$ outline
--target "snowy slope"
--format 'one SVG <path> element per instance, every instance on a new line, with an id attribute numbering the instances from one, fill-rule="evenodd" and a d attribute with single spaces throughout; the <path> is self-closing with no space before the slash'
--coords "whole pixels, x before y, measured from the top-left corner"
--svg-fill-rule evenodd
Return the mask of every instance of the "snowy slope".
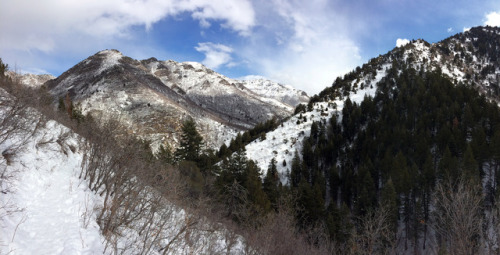
<path id="1" fill-rule="evenodd" d="M 254 82 L 251 89 L 244 86 L 247 81 L 233 80 L 215 72 L 196 62 L 159 61 L 154 58 L 138 61 L 125 56 L 117 50 L 104 50 L 84 60 L 54 80 L 49 81 L 45 85 L 56 98 L 70 97 L 74 104 L 80 105 L 84 114 L 89 113 L 100 115 L 117 117 L 130 127 L 131 132 L 142 138 L 177 147 L 180 131 L 180 127 L 184 119 L 192 118 L 197 122 L 201 133 L 210 148 L 218 147 L 225 141 L 234 137 L 238 131 L 246 130 L 273 117 L 280 119 L 287 117 L 293 112 L 294 106 L 289 102 L 303 102 L 309 100 L 304 92 L 289 87 L 263 80 L 261 86 Z"/>
<path id="2" fill-rule="evenodd" d="M 309 136 L 312 123 L 321 121 L 326 124 L 333 114 L 337 115 L 341 120 L 341 114 L 345 98 L 315 103 L 313 106 L 313 110 L 305 113 L 295 115 L 276 129 L 266 134 L 266 140 L 256 140 L 246 146 L 247 157 L 255 161 L 262 171 L 264 176 L 272 159 L 275 158 L 277 162 L 277 167 L 280 177 L 282 183 L 287 183 L 287 174 L 289 173 L 293 157 L 296 150 L 301 156 L 302 144 L 304 138 Z M 352 102 L 358 104 L 362 102 L 365 96 L 374 96 L 376 91 L 376 84 L 386 75 L 386 71 L 390 68 L 390 64 L 384 64 L 376 73 L 374 78 L 367 76 L 358 81 L 366 85 L 361 89 L 352 92 L 348 95 Z M 287 164 L 282 164 L 284 160 Z"/>
<path id="3" fill-rule="evenodd" d="M 488 48 L 496 49 L 500 48 L 500 29 L 491 27 L 487 28 L 478 27 L 464 33 L 458 34 L 441 42 L 430 44 L 422 40 L 415 40 L 404 46 L 394 49 L 388 53 L 373 59 L 361 67 L 346 75 L 331 87 L 327 88 L 328 92 L 317 97 L 312 111 L 301 114 L 306 118 L 306 122 L 297 115 L 293 116 L 280 127 L 266 135 L 266 140 L 253 142 L 246 147 L 248 157 L 256 161 L 265 174 L 272 158 L 276 159 L 282 182 L 286 182 L 286 174 L 290 169 L 292 159 L 295 151 L 301 152 L 303 139 L 310 134 L 310 128 L 313 121 L 327 121 L 333 114 L 337 114 L 339 122 L 344 101 L 348 96 L 352 102 L 360 103 L 365 95 L 374 96 L 377 89 L 377 83 L 385 77 L 387 72 L 395 63 L 401 66 L 406 65 L 417 70 L 434 71 L 438 69 L 456 83 L 463 82 L 475 88 L 489 99 L 500 103 L 500 57 L 493 56 L 489 53 L 484 54 Z M 487 37 L 486 42 L 479 43 L 479 36 Z M 286 166 L 282 165 L 285 160 Z"/>
<path id="4" fill-rule="evenodd" d="M 28 86 L 37 88 L 44 84 L 44 83 L 48 81 L 56 78 L 55 76 L 48 74 L 41 74 L 39 75 L 28 73 L 21 74 L 10 71 L 6 71 L 6 75 L 10 77 L 15 81 L 19 81 L 22 84 Z"/>
<path id="5" fill-rule="evenodd" d="M 76 137 L 70 134 L 69 130 L 53 121 L 49 121 L 19 150 L 7 160 L 4 156 L 0 160 L 0 169 L 12 177 L 2 181 L 2 190 L 7 192 L 0 197 L 0 225 L 2 234 L 0 236 L 0 253 L 5 254 L 98 254 L 102 253 L 104 240 L 100 234 L 98 226 L 93 215 L 93 209 L 99 201 L 93 193 L 88 190 L 86 183 L 78 179 L 79 166 L 82 156 L 76 149 L 77 145 Z M 2 144 L 0 150 L 5 152 L 6 144 Z"/>
<path id="6" fill-rule="evenodd" d="M 268 97 L 287 104 L 293 107 L 301 103 L 306 103 L 310 100 L 306 93 L 300 90 L 294 88 L 289 85 L 285 85 L 261 78 L 254 79 L 244 80 L 239 81 L 245 87 L 260 96 L 264 97 Z"/>
<path id="7" fill-rule="evenodd" d="M 83 166 L 85 141 L 67 128 L 52 120 L 48 121 L 33 109 L 29 109 L 20 121 L 25 124 L 12 135 L 6 137 L 4 131 L 9 128 L 0 124 L 0 254 L 166 254 L 217 254 L 221 253 L 240 254 L 246 249 L 242 237 L 225 229 L 223 224 L 210 222 L 204 217 L 169 201 L 150 186 L 137 186 L 140 193 L 136 194 L 140 209 L 127 224 L 120 223 L 121 217 L 117 217 L 116 228 L 112 234 L 102 235 L 102 227 L 97 224 L 97 215 L 105 208 L 110 208 L 114 206 L 113 200 L 104 205 L 104 198 L 89 189 L 89 180 L 79 179 Z M 0 100 L 6 100 L 6 93 L 0 89 Z M 6 108 L 0 103 L 0 114 L 6 115 Z M 135 182 L 133 177 L 129 182 Z"/>

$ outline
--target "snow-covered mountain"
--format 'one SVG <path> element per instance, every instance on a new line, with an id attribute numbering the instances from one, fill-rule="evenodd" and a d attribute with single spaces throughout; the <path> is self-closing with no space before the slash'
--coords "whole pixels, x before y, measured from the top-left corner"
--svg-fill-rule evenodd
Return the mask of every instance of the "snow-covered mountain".
<path id="1" fill-rule="evenodd" d="M 290 168 L 295 151 L 301 152 L 303 139 L 309 135 L 312 122 L 322 121 L 326 123 L 334 113 L 341 120 L 341 113 L 345 99 L 349 97 L 352 102 L 360 103 L 367 96 L 374 96 L 377 90 L 377 83 L 383 79 L 388 72 L 411 67 L 417 71 L 435 71 L 439 70 L 453 82 L 457 84 L 461 82 L 475 88 L 489 100 L 500 103 L 500 27 L 475 27 L 466 32 L 455 35 L 440 42 L 431 44 L 421 39 L 412 41 L 404 46 L 394 48 L 388 53 L 372 59 L 367 63 L 342 77 L 337 78 L 331 87 L 327 87 L 317 95 L 311 97 L 310 108 L 304 113 L 297 114 L 266 135 L 267 140 L 257 140 L 246 146 L 247 154 L 250 159 L 256 161 L 265 174 L 272 158 L 276 159 L 282 182 L 286 182 L 286 175 Z"/>
<path id="2" fill-rule="evenodd" d="M 265 80 L 253 81 L 241 81 L 228 78 L 209 69 L 199 63 L 191 62 L 159 61 L 155 58 L 139 61 L 125 56 L 117 50 L 104 50 L 84 60 L 64 73 L 56 79 L 48 81 L 45 85 L 55 97 L 63 98 L 68 95 L 74 103 L 80 105 L 83 112 L 118 117 L 129 126 L 131 131 L 144 138 L 169 144 L 175 146 L 182 121 L 188 117 L 195 118 L 201 133 L 209 146 L 216 147 L 232 137 L 238 132 L 252 127 L 256 124 L 274 117 L 281 119 L 290 116 L 296 103 L 309 101 L 307 95 L 303 92 L 280 84 Z"/>
<path id="3" fill-rule="evenodd" d="M 44 83 L 48 81 L 56 78 L 55 76 L 48 74 L 40 74 L 22 73 L 22 74 L 11 71 L 6 71 L 6 75 L 12 79 L 26 86 L 31 86 L 29 87 L 37 88 L 44 84 Z"/>

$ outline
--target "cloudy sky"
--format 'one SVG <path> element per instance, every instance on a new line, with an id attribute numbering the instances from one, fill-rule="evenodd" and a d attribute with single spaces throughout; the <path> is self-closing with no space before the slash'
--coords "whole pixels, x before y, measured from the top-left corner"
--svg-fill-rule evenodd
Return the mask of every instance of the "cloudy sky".
<path id="1" fill-rule="evenodd" d="M 482 25 L 500 26 L 500 0 L 471 1 L 467 0 L 303 0 L 41 0 L 0 0 L 0 58 L 18 71 L 58 75 L 89 56 L 103 49 L 118 49 L 125 55 L 138 59 L 153 57 L 162 60 L 197 61 L 231 78 L 261 76 L 297 87 L 311 94 L 317 93 L 327 86 L 338 76 L 408 40 L 422 38 L 430 42 L 436 42 L 470 27 Z"/>

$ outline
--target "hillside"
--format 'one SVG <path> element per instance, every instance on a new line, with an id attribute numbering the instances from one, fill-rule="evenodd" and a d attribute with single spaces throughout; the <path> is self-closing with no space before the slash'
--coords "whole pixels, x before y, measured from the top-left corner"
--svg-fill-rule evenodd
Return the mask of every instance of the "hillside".
<path id="1" fill-rule="evenodd" d="M 314 121 L 327 120 L 332 116 L 332 112 L 341 113 L 345 99 L 348 98 L 359 105 L 366 95 L 374 97 L 378 88 L 378 83 L 392 70 L 400 71 L 403 66 L 421 72 L 438 70 L 455 84 L 462 83 L 474 88 L 488 99 L 495 102 L 500 102 L 500 36 L 500 29 L 496 27 L 475 27 L 466 32 L 461 33 L 434 44 L 430 44 L 421 39 L 413 41 L 402 47 L 396 48 L 385 54 L 371 60 L 367 63 L 342 77 L 337 78 L 332 84 L 317 95 L 312 96 L 307 111 L 296 115 L 284 123 L 283 127 L 278 128 L 266 136 L 276 138 L 262 142 L 256 141 L 246 147 L 250 158 L 256 161 L 265 172 L 272 158 L 276 158 L 280 164 L 283 160 L 290 164 L 294 150 L 301 151 L 301 141 L 309 134 L 311 125 Z M 278 164 L 278 169 L 283 176 L 290 169 Z M 292 146 L 286 145 L 285 141 L 294 141 Z M 300 116 L 307 121 L 298 121 Z"/>
<path id="2" fill-rule="evenodd" d="M 206 215 L 194 209 L 182 194 L 182 183 L 177 174 L 157 166 L 150 166 L 141 158 L 139 146 L 129 145 L 123 149 L 109 133 L 110 129 L 119 133 L 119 124 L 100 131 L 94 126 L 71 125 L 67 127 L 54 120 L 50 120 L 36 108 L 32 107 L 38 99 L 34 94 L 21 99 L 13 96 L 0 89 L 0 113 L 5 121 L 0 122 L 0 222 L 0 254 L 143 254 L 218 253 L 241 254 L 244 247 L 241 237 L 218 222 L 211 221 Z M 163 176 L 169 180 L 151 182 L 147 180 L 154 170 L 158 172 L 154 176 Z M 108 181 L 114 182 L 112 186 L 108 186 Z M 178 189 L 175 194 L 170 191 Z"/>
<path id="3" fill-rule="evenodd" d="M 143 138 L 176 148 L 181 122 L 189 117 L 195 119 L 209 147 L 217 147 L 240 131 L 248 129 L 259 123 L 274 117 L 280 119 L 287 117 L 292 113 L 294 104 L 309 101 L 305 93 L 283 85 L 265 80 L 251 81 L 241 81 L 230 79 L 213 71 L 198 63 L 192 62 L 178 63 L 172 60 L 159 61 L 154 58 L 138 61 L 130 58 L 115 50 L 106 50 L 97 53 L 76 65 L 55 79 L 44 83 L 54 97 L 64 99 L 68 96 L 73 104 L 80 106 L 83 113 L 91 113 L 95 116 L 113 117 L 120 116 L 120 119 L 130 127 L 130 131 Z"/>
<path id="4" fill-rule="evenodd" d="M 298 207 L 305 210 L 298 212 L 298 219 L 305 225 L 321 223 L 327 224 L 331 236 L 339 243 L 347 240 L 349 228 L 354 227 L 363 235 L 366 230 L 356 220 L 374 210 L 393 210 L 392 213 L 383 211 L 397 238 L 389 246 L 401 253 L 436 253 L 440 243 L 432 229 L 436 229 L 449 238 L 459 238 L 469 243 L 472 234 L 479 235 L 479 229 L 469 225 L 469 231 L 450 231 L 450 225 L 442 227 L 443 221 L 458 217 L 488 221 L 483 227 L 492 234 L 482 237 L 483 249 L 471 244 L 462 249 L 486 254 L 495 249 L 498 219 L 490 213 L 479 217 L 479 210 L 495 211 L 498 205 L 498 152 L 500 128 L 499 94 L 500 84 L 500 29 L 493 27 L 477 27 L 433 44 L 418 39 L 371 60 L 366 64 L 335 80 L 332 85 L 313 97 L 307 106 L 297 108 L 295 116 L 265 135 L 266 139 L 257 140 L 245 146 L 248 157 L 258 163 L 264 176 L 268 176 L 273 160 L 281 182 L 290 185 L 298 198 Z M 442 206 L 456 206 L 451 204 L 439 205 L 447 189 L 471 189 L 479 184 L 483 191 L 484 197 L 475 197 L 484 207 L 475 207 L 462 214 L 449 215 L 440 210 L 450 210 Z M 454 193 L 447 193 L 459 200 L 464 198 Z M 447 251 L 456 252 L 453 247 Z"/>

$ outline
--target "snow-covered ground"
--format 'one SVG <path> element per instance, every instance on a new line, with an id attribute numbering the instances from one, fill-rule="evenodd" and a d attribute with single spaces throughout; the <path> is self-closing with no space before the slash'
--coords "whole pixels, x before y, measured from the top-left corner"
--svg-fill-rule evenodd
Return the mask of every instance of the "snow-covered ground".
<path id="1" fill-rule="evenodd" d="M 337 99 L 332 101 L 315 103 L 312 111 L 293 116 L 276 129 L 266 134 L 266 140 L 256 140 L 246 146 L 247 157 L 255 161 L 262 171 L 264 176 L 272 159 L 275 158 L 277 163 L 277 168 L 280 175 L 280 179 L 282 183 L 287 183 L 287 174 L 291 169 L 292 160 L 296 150 L 300 155 L 302 148 L 302 143 L 305 137 L 309 136 L 312 123 L 321 121 L 326 125 L 334 113 L 340 117 L 343 107 L 345 99 Z M 390 68 L 391 64 L 385 64 L 377 72 L 375 76 L 371 78 L 365 77 L 358 82 L 365 84 L 363 88 L 350 93 L 349 97 L 353 103 L 360 104 L 366 95 L 374 97 L 377 88 L 376 84 L 386 75 L 386 70 Z"/>
<path id="2" fill-rule="evenodd" d="M 0 254 L 216 254 L 220 253 L 241 254 L 246 249 L 243 238 L 235 233 L 225 229 L 223 224 L 210 222 L 204 216 L 180 207 L 169 201 L 150 186 L 136 186 L 133 202 L 138 202 L 138 212 L 129 217 L 126 224 L 121 222 L 121 213 L 112 219 L 116 227 L 111 234 L 103 235 L 97 219 L 105 207 L 105 216 L 115 204 L 113 199 L 104 206 L 104 198 L 90 190 L 88 180 L 79 179 L 84 158 L 83 140 L 69 129 L 52 120 L 48 121 L 34 110 L 29 110 L 26 129 L 12 136 L 2 136 L 6 126 L 0 126 Z M 0 106 L 0 116 L 6 112 Z M 129 183 L 134 183 L 136 178 L 131 178 Z"/>
<path id="3" fill-rule="evenodd" d="M 69 130 L 53 121 L 48 121 L 46 126 L 40 129 L 27 143 L 8 158 L 0 157 L 0 171 L 11 177 L 1 181 L 2 189 L 6 193 L 0 195 L 0 254 L 101 254 L 103 250 L 104 239 L 101 235 L 93 213 L 93 208 L 98 200 L 93 193 L 89 191 L 85 182 L 78 179 L 79 165 L 83 156 L 78 152 L 76 137 L 70 134 Z M 1 151 L 5 151 L 7 144 L 12 145 L 7 143 L 1 146 Z"/>

